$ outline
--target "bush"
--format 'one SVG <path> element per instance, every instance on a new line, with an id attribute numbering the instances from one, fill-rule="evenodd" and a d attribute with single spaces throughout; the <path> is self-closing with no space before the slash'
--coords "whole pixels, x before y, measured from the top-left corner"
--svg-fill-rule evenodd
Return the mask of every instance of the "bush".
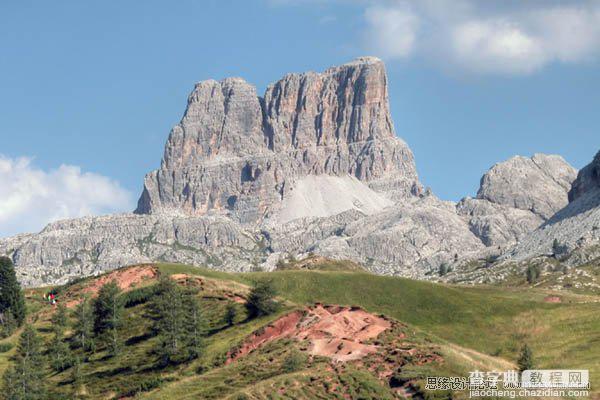
<path id="1" fill-rule="evenodd" d="M 158 292 L 158 285 L 152 285 L 132 290 L 121 295 L 121 300 L 123 303 L 125 308 L 129 308 L 137 305 L 146 303 L 154 297 Z"/>
<path id="2" fill-rule="evenodd" d="M 0 343 L 0 353 L 5 353 L 9 351 L 14 347 L 13 344 L 9 343 Z"/>
<path id="3" fill-rule="evenodd" d="M 444 276 L 445 275 L 449 272 L 449 269 L 447 264 L 444 263 L 439 266 L 439 268 L 438 273 L 440 277 Z"/>
<path id="4" fill-rule="evenodd" d="M 274 298 L 276 295 L 276 291 L 271 281 L 258 281 L 250 292 L 246 306 L 250 317 L 256 317 L 265 315 L 269 315 L 277 311 L 278 305 Z"/>
<path id="5" fill-rule="evenodd" d="M 540 267 L 536 265 L 531 265 L 527 268 L 526 272 L 526 276 L 528 283 L 532 284 L 536 282 L 537 282 L 538 278 L 540 277 L 541 273 Z"/>
<path id="6" fill-rule="evenodd" d="M 234 325 L 236 319 L 238 314 L 237 308 L 235 304 L 233 303 L 228 303 L 226 307 L 225 313 L 224 320 L 228 327 Z"/>
<path id="7" fill-rule="evenodd" d="M 522 372 L 526 370 L 533 369 L 534 366 L 533 361 L 533 355 L 530 347 L 526 344 L 525 343 L 521 349 L 520 356 L 518 360 L 518 362 L 519 370 Z"/>
<path id="8" fill-rule="evenodd" d="M 283 361 L 282 368 L 284 372 L 289 373 L 295 372 L 303 369 L 306 363 L 306 356 L 302 353 L 294 349 Z"/>
<path id="9" fill-rule="evenodd" d="M 147 392 L 160 387 L 164 383 L 163 379 L 159 376 L 154 376 L 141 380 L 130 385 L 121 391 L 121 397 L 133 397 L 139 393 Z"/>

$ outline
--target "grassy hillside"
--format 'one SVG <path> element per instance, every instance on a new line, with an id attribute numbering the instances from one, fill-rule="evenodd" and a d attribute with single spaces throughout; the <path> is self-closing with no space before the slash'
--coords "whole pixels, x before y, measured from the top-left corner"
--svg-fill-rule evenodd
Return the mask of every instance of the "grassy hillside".
<path id="1" fill-rule="evenodd" d="M 520 345 L 525 341 L 531 345 L 540 368 L 581 368 L 590 369 L 595 383 L 600 381 L 600 297 L 579 295 L 560 292 L 562 303 L 550 303 L 543 301 L 551 292 L 536 289 L 487 286 L 476 287 L 445 285 L 401 278 L 380 276 L 358 272 L 316 271 L 285 271 L 266 273 L 235 274 L 233 280 L 249 283 L 260 280 L 271 280 L 279 290 L 281 296 L 299 304 L 317 302 L 360 306 L 370 311 L 387 315 L 409 324 L 442 340 L 489 355 L 498 356 L 510 361 L 516 361 Z M 226 279 L 229 275 L 190 267 L 189 272 Z M 160 266 L 166 271 L 179 267 L 165 264 Z"/>
<path id="2" fill-rule="evenodd" d="M 257 399 L 340 398 L 388 399 L 399 398 L 405 388 L 413 392 L 421 392 L 424 377 L 433 375 L 464 376 L 471 370 L 513 370 L 519 347 L 525 341 L 532 346 L 537 368 L 586 368 L 592 371 L 592 382 L 600 382 L 600 304 L 597 297 L 561 294 L 562 303 L 549 303 L 544 300 L 550 292 L 539 289 L 452 286 L 369 274 L 352 267 L 338 272 L 330 262 L 321 270 L 316 264 L 306 268 L 291 268 L 270 273 L 229 274 L 195 267 L 170 264 L 157 264 L 159 272 L 179 277 L 181 284 L 198 289 L 196 296 L 207 322 L 204 353 L 197 360 L 159 369 L 153 352 L 158 340 L 152 334 L 148 299 L 125 308 L 124 349 L 117 357 L 110 357 L 102 350 L 94 354 L 76 353 L 83 359 L 80 384 L 74 385 L 72 368 L 60 373 L 47 373 L 53 399 L 70 398 L 98 399 L 131 396 L 152 399 Z M 249 335 L 289 312 L 317 302 L 361 307 L 375 314 L 383 314 L 400 322 L 376 340 L 385 351 L 356 362 L 333 363 L 326 357 L 306 356 L 306 342 L 287 339 L 274 340 L 234 362 L 225 364 L 229 352 L 242 344 Z M 282 307 L 276 314 L 256 319 L 247 319 L 245 310 L 239 299 L 244 297 L 254 282 L 269 280 L 278 290 Z M 50 339 L 50 318 L 54 309 L 40 299 L 44 290 L 28 291 L 30 319 L 41 334 Z M 61 301 L 76 299 L 95 279 L 85 279 L 61 289 Z M 238 316 L 233 326 L 228 326 L 223 318 L 227 304 L 236 305 Z M 15 349 L 0 352 L 0 372 L 5 369 Z M 155 284 L 156 280 L 148 279 L 131 286 L 130 293 Z M 386 366 L 400 367 L 391 380 L 381 378 Z M 294 369 L 286 369 L 288 360 L 302 354 L 302 361 Z M 16 343 L 18 333 L 0 342 L 0 351 L 5 343 Z M 402 391 L 394 388 L 395 382 L 403 383 Z M 448 394 L 441 392 L 434 394 L 443 399 Z M 184 276 L 202 278 L 195 281 Z"/>

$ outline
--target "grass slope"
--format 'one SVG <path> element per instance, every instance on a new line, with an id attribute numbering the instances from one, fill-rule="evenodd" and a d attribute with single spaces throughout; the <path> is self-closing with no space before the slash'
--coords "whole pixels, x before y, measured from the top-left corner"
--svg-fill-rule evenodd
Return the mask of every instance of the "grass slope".
<path id="1" fill-rule="evenodd" d="M 593 382 L 600 382 L 600 297 L 570 295 L 562 292 L 563 303 L 556 304 L 543 302 L 548 291 L 525 288 L 512 289 L 503 287 L 487 286 L 474 287 L 438 284 L 395 277 L 379 276 L 361 272 L 313 271 L 286 270 L 266 273 L 233 274 L 235 281 L 249 283 L 267 279 L 274 283 L 282 297 L 299 304 L 318 302 L 347 305 L 358 305 L 372 312 L 385 314 L 411 325 L 450 343 L 488 355 L 499 356 L 511 362 L 517 359 L 520 346 L 524 341 L 531 345 L 539 368 L 579 368 L 590 369 Z M 186 268 L 187 272 L 225 279 L 230 275 L 196 268 Z M 168 271 L 176 266 L 166 264 L 160 267 Z"/>
<path id="2" fill-rule="evenodd" d="M 444 361 L 422 365 L 408 360 L 397 379 L 412 380 L 417 391 L 427 375 L 465 376 L 470 370 L 513 370 L 519 347 L 524 342 L 531 344 L 538 368 L 583 368 L 591 370 L 592 382 L 600 382 L 600 304 L 598 297 L 561 294 L 564 303 L 555 304 L 543 302 L 548 293 L 544 290 L 523 288 L 516 290 L 491 286 L 473 287 L 446 285 L 373 275 L 351 268 L 336 272 L 330 263 L 322 270 L 313 265 L 308 269 L 292 269 L 266 273 L 231 274 L 184 265 L 157 264 L 161 273 L 199 275 L 209 282 L 196 294 L 208 326 L 204 354 L 198 359 L 188 363 L 157 370 L 152 350 L 158 340 L 149 333 L 152 321 L 148 317 L 148 304 L 143 301 L 126 309 L 123 336 L 125 345 L 121 355 L 112 359 L 101 351 L 90 356 L 82 365 L 82 385 L 76 388 L 71 381 L 72 370 L 47 374 L 53 399 L 92 399 L 119 398 L 126 395 L 144 399 L 323 399 L 334 398 L 393 399 L 395 395 L 388 384 L 369 372 L 369 365 L 377 367 L 381 360 L 368 358 L 361 363 L 332 365 L 327 358 L 313 357 L 291 372 L 282 370 L 286 357 L 306 344 L 285 339 L 275 341 L 231 364 L 224 365 L 226 354 L 249 335 L 290 310 L 315 302 L 359 306 L 374 313 L 387 315 L 405 323 L 406 343 L 410 347 L 441 355 Z M 222 294 L 227 290 L 247 290 L 246 286 L 261 280 L 273 281 L 285 306 L 275 315 L 247 321 L 243 305 L 237 304 L 239 315 L 234 325 L 228 328 L 223 321 L 224 310 L 232 300 Z M 40 300 L 42 289 L 28 292 L 29 318 L 46 340 L 50 339 L 51 307 Z M 6 367 L 15 348 L 0 353 L 0 374 Z M 0 341 L 0 345 L 17 341 L 18 334 Z M 65 290 L 86 286 L 85 278 Z M 77 349 L 82 359 L 87 356 Z M 457 393 L 455 399 L 465 395 Z"/>

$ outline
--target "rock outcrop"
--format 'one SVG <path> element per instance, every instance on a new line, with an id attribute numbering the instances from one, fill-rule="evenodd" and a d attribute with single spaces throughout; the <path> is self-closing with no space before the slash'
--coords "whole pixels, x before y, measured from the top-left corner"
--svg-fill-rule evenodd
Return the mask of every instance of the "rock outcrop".
<path id="1" fill-rule="evenodd" d="M 488 246 L 499 246 L 515 243 L 544 222 L 568 203 L 568 192 L 578 172 L 560 156 L 554 155 L 535 154 L 532 158 L 517 156 L 493 166 L 482 178 L 476 198 L 464 198 L 457 206 L 458 213 L 467 217 L 472 231 Z"/>
<path id="2" fill-rule="evenodd" d="M 572 202 L 583 196 L 600 188 L 600 150 L 595 156 L 592 162 L 581 170 L 578 174 L 576 179 L 573 183 L 568 195 L 569 201 Z"/>
<path id="3" fill-rule="evenodd" d="M 76 277 L 94 275 L 126 265 L 156 261 L 167 261 L 201 265 L 233 271 L 247 271 L 264 261 L 258 239 L 242 229 L 239 225 L 227 218 L 216 216 L 194 217 L 173 217 L 124 214 L 98 217 L 89 217 L 55 222 L 50 224 L 38 234 L 26 235 L 14 238 L 0 239 L 0 254 L 9 254 L 13 259 L 19 279 L 25 286 L 37 286 L 50 283 L 64 283 Z"/>
<path id="4" fill-rule="evenodd" d="M 528 235 L 508 254 L 507 258 L 512 260 L 521 261 L 541 255 L 556 257 L 566 264 L 575 266 L 600 258 L 600 151 L 591 163 L 580 171 L 569 193 L 569 204 L 554 215 L 546 222 Z"/>
<path id="5" fill-rule="evenodd" d="M 482 177 L 480 188 L 477 194 L 477 199 L 484 199 L 496 204 L 506 205 L 513 208 L 529 211 L 545 220 L 549 218 L 568 203 L 568 193 L 577 174 L 576 170 L 561 157 L 556 155 L 536 154 L 530 158 L 519 156 L 514 157 L 504 162 L 496 164 Z"/>
<path id="6" fill-rule="evenodd" d="M 318 73 L 290 74 L 268 87 L 263 98 L 257 96 L 255 88 L 239 78 L 198 83 L 189 97 L 186 111 L 181 121 L 170 133 L 160 169 L 147 175 L 136 212 L 142 214 L 182 212 L 188 215 L 203 215 L 210 211 L 222 212 L 243 223 L 257 223 L 277 211 L 282 201 L 297 179 L 309 175 L 352 176 L 396 201 L 420 192 L 413 156 L 407 145 L 395 135 L 389 110 L 386 72 L 384 64 L 376 58 L 361 58 L 353 62 Z"/>

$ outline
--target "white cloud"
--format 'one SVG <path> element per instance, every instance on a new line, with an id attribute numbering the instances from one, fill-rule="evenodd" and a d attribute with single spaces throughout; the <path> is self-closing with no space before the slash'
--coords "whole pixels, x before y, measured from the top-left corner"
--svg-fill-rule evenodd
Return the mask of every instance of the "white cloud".
<path id="1" fill-rule="evenodd" d="M 83 171 L 77 166 L 62 165 L 56 169 L 45 171 L 35 167 L 29 158 L 8 158 L 0 155 L 0 237 L 26 232 L 37 231 L 49 222 L 61 219 L 129 210 L 132 205 L 132 196 L 116 182 L 104 176 Z"/>
<path id="2" fill-rule="evenodd" d="M 419 55 L 445 67 L 452 66 L 476 73 L 507 74 L 530 74 L 552 63 L 579 63 L 594 60 L 600 55 L 600 2 L 595 0 L 558 3 L 550 1 L 533 1 L 516 3 L 495 1 L 455 0 L 388 1 L 380 0 L 365 9 L 365 34 L 368 50 L 386 59 L 403 59 L 410 55 Z"/>
<path id="3" fill-rule="evenodd" d="M 530 36 L 513 23 L 503 20 L 493 20 L 491 21 L 472 21 L 459 25 L 453 29 L 450 36 L 452 54 L 455 62 L 465 68 L 481 72 L 504 73 L 529 73 L 541 67 L 547 61 L 547 57 L 540 42 L 537 38 Z"/>
<path id="4" fill-rule="evenodd" d="M 370 44 L 372 49 L 379 55 L 386 58 L 401 58 L 409 56 L 413 51 L 419 26 L 419 19 L 412 11 L 408 4 L 403 3 L 393 8 L 377 6 L 367 8 L 365 12 L 365 17 L 368 27 L 366 34 L 366 40 Z"/>

